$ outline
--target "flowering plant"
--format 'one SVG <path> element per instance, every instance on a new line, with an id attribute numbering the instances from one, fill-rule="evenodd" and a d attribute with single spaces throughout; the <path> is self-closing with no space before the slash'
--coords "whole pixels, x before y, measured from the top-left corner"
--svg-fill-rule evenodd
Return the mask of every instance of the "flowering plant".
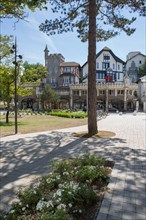
<path id="1" fill-rule="evenodd" d="M 101 188 L 106 187 L 111 169 L 105 165 L 105 159 L 101 157 L 97 157 L 94 155 L 86 154 L 79 158 L 70 159 L 66 159 L 53 163 L 53 172 L 41 178 L 38 185 L 33 187 L 27 188 L 22 191 L 18 194 L 19 202 L 13 204 L 11 210 L 5 215 L 4 219 L 9 220 L 13 220 L 19 219 L 23 220 L 32 219 L 41 220 L 39 219 L 48 220 L 63 220 L 82 219 L 89 207 L 96 205 L 98 201 L 100 196 L 100 192 Z"/>

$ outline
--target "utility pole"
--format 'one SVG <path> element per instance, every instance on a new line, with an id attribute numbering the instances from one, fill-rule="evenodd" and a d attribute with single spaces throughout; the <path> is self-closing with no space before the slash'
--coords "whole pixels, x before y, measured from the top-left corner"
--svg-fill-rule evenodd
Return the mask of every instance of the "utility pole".
<path id="1" fill-rule="evenodd" d="M 15 50 L 15 67 L 14 80 L 15 84 L 14 82 L 14 87 L 15 93 L 14 93 L 15 107 L 15 134 L 19 133 L 18 132 L 18 128 L 17 117 L 17 47 L 16 36 L 15 39 L 15 46 L 14 44 Z"/>

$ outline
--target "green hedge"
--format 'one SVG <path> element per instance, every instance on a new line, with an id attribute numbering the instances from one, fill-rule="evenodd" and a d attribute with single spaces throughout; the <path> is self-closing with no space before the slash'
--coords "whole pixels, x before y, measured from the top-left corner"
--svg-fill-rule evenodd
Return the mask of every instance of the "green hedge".
<path id="1" fill-rule="evenodd" d="M 47 114 L 54 116 L 64 117 L 69 118 L 83 118 L 87 117 L 87 113 L 81 112 L 82 111 L 78 112 L 68 112 L 62 111 L 56 112 L 52 111 L 54 112 L 50 112 Z"/>

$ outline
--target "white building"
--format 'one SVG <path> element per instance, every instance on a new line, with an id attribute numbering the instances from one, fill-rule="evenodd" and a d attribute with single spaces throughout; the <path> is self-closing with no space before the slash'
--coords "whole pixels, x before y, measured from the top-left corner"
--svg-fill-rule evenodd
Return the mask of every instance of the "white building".
<path id="1" fill-rule="evenodd" d="M 96 56 L 96 81 L 99 82 L 119 82 L 119 83 L 123 82 L 124 74 L 124 70 L 125 62 L 115 55 L 112 51 L 112 50 L 107 47 L 104 47 Z M 88 62 L 86 62 L 82 67 L 83 73 L 83 77 L 86 77 L 88 74 Z"/>
<path id="2" fill-rule="evenodd" d="M 140 103 L 141 103 L 143 107 L 143 111 L 146 112 L 146 76 L 141 77 L 138 81 L 138 97 L 140 101 Z"/>
<path id="3" fill-rule="evenodd" d="M 128 53 L 127 57 L 126 66 L 126 71 L 129 76 L 130 77 L 132 82 L 136 82 L 138 80 L 139 76 L 139 67 L 143 65 L 145 61 L 146 56 L 142 54 L 138 51 L 134 51 L 136 52 L 132 52 Z"/>

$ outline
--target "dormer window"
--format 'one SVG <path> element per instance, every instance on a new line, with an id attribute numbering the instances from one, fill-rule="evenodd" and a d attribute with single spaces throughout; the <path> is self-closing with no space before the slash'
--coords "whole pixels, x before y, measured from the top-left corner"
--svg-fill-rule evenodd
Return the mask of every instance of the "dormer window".
<path id="1" fill-rule="evenodd" d="M 110 56 L 108 55 L 104 55 L 103 59 L 106 61 L 109 61 L 110 60 Z"/>

